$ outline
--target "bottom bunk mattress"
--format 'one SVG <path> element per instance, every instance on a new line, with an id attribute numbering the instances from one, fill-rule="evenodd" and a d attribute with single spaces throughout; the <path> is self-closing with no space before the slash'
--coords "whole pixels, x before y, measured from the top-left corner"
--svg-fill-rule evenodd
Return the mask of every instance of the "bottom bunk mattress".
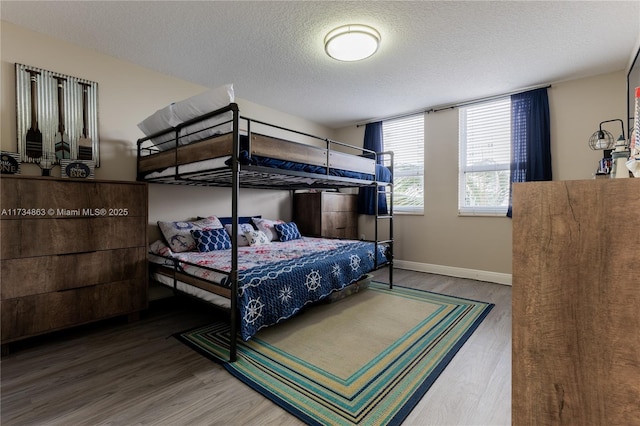
<path id="1" fill-rule="evenodd" d="M 373 242 L 304 237 L 286 242 L 273 241 L 269 244 L 238 247 L 238 305 L 240 320 L 240 336 L 246 341 L 263 327 L 275 324 L 296 314 L 306 305 L 320 300 L 358 280 L 374 269 L 387 263 L 386 246 L 379 245 L 377 253 Z M 179 271 L 223 287 L 230 287 L 230 281 L 227 274 L 231 268 L 231 250 L 216 250 L 209 252 L 172 253 L 163 243 L 152 243 L 151 262 L 174 266 Z"/>

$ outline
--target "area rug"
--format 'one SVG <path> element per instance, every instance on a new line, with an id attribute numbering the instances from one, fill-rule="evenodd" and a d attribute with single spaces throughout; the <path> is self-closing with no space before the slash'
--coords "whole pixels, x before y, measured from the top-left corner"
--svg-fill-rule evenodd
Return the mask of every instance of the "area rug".
<path id="1" fill-rule="evenodd" d="M 386 284 L 372 282 L 368 289 L 333 303 L 311 307 L 298 316 L 261 331 L 249 341 L 238 344 L 237 361 L 232 364 L 221 360 L 228 360 L 229 329 L 227 324 L 218 323 L 177 334 L 178 339 L 207 357 L 222 364 L 233 375 L 307 424 L 317 425 L 397 425 L 403 421 L 492 308 L 492 304 L 397 286 L 390 290 Z"/>

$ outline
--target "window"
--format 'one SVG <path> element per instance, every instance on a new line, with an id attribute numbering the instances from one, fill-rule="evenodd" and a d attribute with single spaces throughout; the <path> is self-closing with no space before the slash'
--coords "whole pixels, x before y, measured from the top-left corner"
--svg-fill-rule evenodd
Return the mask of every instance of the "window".
<path id="1" fill-rule="evenodd" d="M 511 144 L 511 99 L 507 97 L 502 99 L 460 108 L 459 115 L 459 214 L 498 215 L 503 215 L 507 212 L 509 200 Z"/>
<path id="2" fill-rule="evenodd" d="M 390 120 L 383 122 L 383 131 L 384 151 L 394 151 L 394 167 L 393 208 L 395 212 L 405 212 L 422 213 L 424 208 L 424 113 L 407 117 Z"/>

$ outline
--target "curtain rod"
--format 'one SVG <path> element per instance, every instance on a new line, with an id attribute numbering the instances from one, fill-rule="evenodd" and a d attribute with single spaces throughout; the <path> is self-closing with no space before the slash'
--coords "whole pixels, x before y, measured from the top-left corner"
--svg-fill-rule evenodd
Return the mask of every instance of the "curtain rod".
<path id="1" fill-rule="evenodd" d="M 437 107 L 427 108 L 416 111 L 377 119 L 373 119 L 366 122 L 357 124 L 356 127 L 361 127 L 370 123 L 408 117 L 420 114 L 425 114 L 442 111 L 475 104 L 497 99 L 533 90 L 544 88 L 551 88 L 552 84 L 545 84 L 543 85 L 535 86 L 488 97 L 478 98 L 470 100 L 452 104 L 436 106 Z"/>

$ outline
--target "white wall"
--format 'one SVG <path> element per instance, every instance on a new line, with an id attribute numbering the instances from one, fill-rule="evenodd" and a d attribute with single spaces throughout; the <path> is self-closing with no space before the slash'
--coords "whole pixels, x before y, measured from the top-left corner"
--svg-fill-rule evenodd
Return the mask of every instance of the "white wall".
<path id="1" fill-rule="evenodd" d="M 395 255 L 399 265 L 415 269 L 510 283 L 512 241 L 511 220 L 505 217 L 461 217 L 457 213 L 458 178 L 457 174 L 458 152 L 458 109 L 453 109 L 425 115 L 425 207 L 423 215 L 396 214 L 395 219 Z M 566 82 L 554 83 L 548 91 L 549 95 L 551 123 L 552 167 L 555 180 L 591 179 L 603 152 L 589 150 L 587 141 L 602 120 L 624 117 L 626 105 L 626 72 L 619 72 Z M 346 142 L 362 144 L 364 128 L 351 126 L 337 131 L 336 138 Z M 360 216 L 360 232 L 370 238 L 372 234 L 371 218 Z"/>
<path id="2" fill-rule="evenodd" d="M 588 139 L 597 130 L 600 122 L 612 119 L 624 119 L 626 108 L 626 70 L 614 73 L 556 84 L 549 92 L 551 109 L 552 145 L 552 168 L 555 180 L 592 179 L 599 159 L 603 156 L 603 151 L 594 151 L 588 148 Z M 608 123 L 602 127 L 609 131 L 617 138 L 620 133 L 620 123 Z"/>
<path id="3" fill-rule="evenodd" d="M 1 61 L 0 74 L 2 95 L 0 121 L 0 148 L 5 151 L 16 152 L 15 62 L 98 82 L 99 91 L 98 100 L 101 165 L 95 173 L 97 179 L 118 180 L 136 180 L 136 140 L 144 136 L 136 125 L 152 113 L 174 101 L 184 99 L 209 89 L 165 75 L 40 34 L 3 21 L 1 29 Z M 205 188 L 149 184 L 149 221 L 152 225 L 158 220 L 177 220 L 214 214 L 230 216 L 230 188 Z M 289 219 L 292 212 L 289 191 L 241 190 L 239 209 L 242 215 L 261 214 L 265 217 Z M 262 106 L 243 99 L 236 99 L 242 115 L 325 137 L 331 137 L 333 131 L 316 123 Z M 40 174 L 40 169 L 34 165 L 23 165 L 24 174 Z M 53 169 L 54 176 L 60 176 L 59 166 Z"/>

